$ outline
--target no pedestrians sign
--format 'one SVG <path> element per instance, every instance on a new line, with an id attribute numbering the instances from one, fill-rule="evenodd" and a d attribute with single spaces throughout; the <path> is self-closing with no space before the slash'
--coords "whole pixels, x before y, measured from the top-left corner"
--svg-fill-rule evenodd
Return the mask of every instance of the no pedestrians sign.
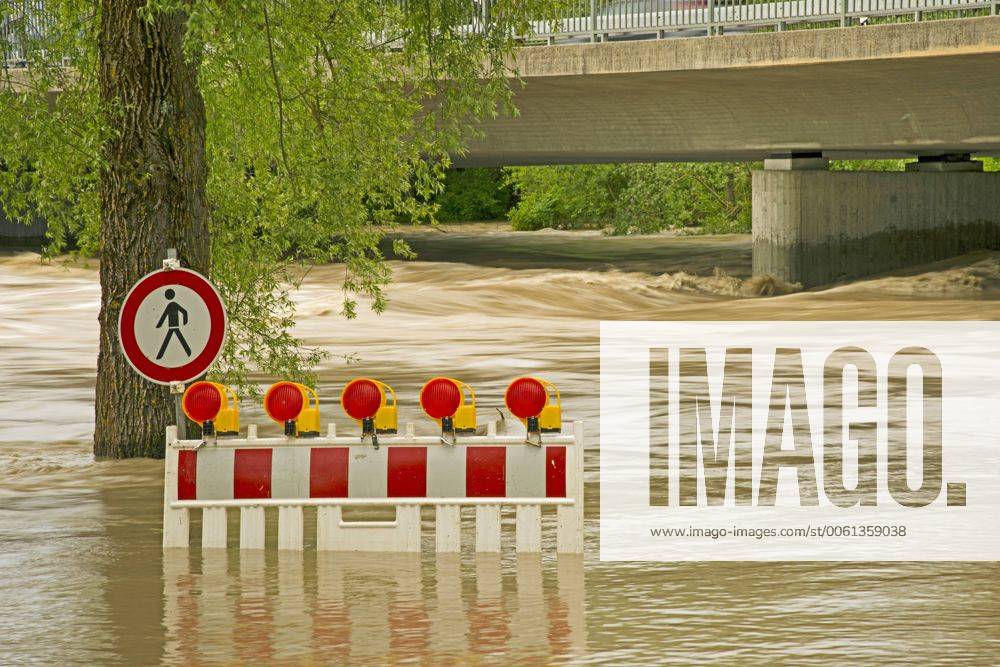
<path id="1" fill-rule="evenodd" d="M 157 384 L 185 383 L 202 375 L 213 363 L 221 351 L 226 331 L 226 315 L 223 302 L 215 287 L 201 274 L 184 268 L 165 268 L 146 275 L 135 284 L 127 295 L 119 315 L 119 341 L 127 360 L 140 375 Z"/>

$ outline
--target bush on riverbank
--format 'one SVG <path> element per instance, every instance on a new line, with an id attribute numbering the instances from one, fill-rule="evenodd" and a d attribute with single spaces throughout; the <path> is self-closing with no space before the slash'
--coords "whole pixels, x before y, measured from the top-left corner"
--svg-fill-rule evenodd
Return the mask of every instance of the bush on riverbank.
<path id="1" fill-rule="evenodd" d="M 435 197 L 434 201 L 439 205 L 437 219 L 443 222 L 497 220 L 505 218 L 512 205 L 512 188 L 506 184 L 499 168 L 471 168 L 469 169 L 453 169 L 446 172 L 443 191 Z"/>
<path id="2" fill-rule="evenodd" d="M 564 165 L 537 167 L 518 167 L 505 169 L 506 182 L 513 188 L 517 200 L 507 215 L 515 230 L 534 230 L 546 228 L 588 228 L 605 226 L 614 215 L 614 205 L 628 185 L 625 165 Z"/>
<path id="3" fill-rule="evenodd" d="M 514 189 L 516 201 L 508 216 L 515 229 L 528 230 L 550 227 L 606 227 L 615 235 L 653 233 L 669 229 L 691 228 L 706 233 L 749 232 L 751 211 L 750 182 L 751 163 L 661 163 L 510 168 L 505 170 L 507 181 Z"/>

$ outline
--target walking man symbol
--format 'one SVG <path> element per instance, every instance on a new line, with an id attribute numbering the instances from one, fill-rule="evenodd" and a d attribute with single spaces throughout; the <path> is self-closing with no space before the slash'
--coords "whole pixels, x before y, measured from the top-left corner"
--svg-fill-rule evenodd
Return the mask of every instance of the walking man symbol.
<path id="1" fill-rule="evenodd" d="M 188 324 L 188 314 L 186 310 L 174 301 L 175 293 L 173 289 L 167 289 L 164 294 L 168 302 L 156 326 L 157 330 L 167 321 L 168 330 L 156 357 L 157 361 L 164 356 L 171 338 L 175 336 L 189 358 L 192 352 L 179 328 Z M 183 317 L 183 324 L 178 323 Z"/>

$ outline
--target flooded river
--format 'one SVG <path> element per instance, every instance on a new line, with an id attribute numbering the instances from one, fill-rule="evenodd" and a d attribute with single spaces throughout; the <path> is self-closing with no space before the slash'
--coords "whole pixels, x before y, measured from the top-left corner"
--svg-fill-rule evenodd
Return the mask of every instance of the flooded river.
<path id="1" fill-rule="evenodd" d="M 327 664 L 545 664 L 565 662 L 650 665 L 718 662 L 732 664 L 995 663 L 1000 652 L 1000 567 L 987 564 L 836 564 L 786 563 L 615 564 L 598 562 L 598 322 L 603 319 L 997 319 L 1000 315 L 1000 253 L 981 253 L 920 268 L 908 274 L 789 295 L 787 285 L 749 279 L 750 247 L 748 237 L 607 238 L 587 233 L 516 234 L 487 227 L 478 230 L 412 234 L 420 261 L 395 263 L 389 313 L 348 322 L 338 316 L 341 270 L 334 265 L 313 270 L 298 294 L 300 336 L 334 354 L 319 371 L 323 417 L 352 433 L 336 402 L 343 383 L 355 374 L 371 375 L 392 384 L 402 397 L 401 419 L 432 432 L 414 398 L 422 382 L 436 374 L 454 375 L 476 387 L 482 420 L 495 413 L 508 380 L 523 373 L 539 374 L 560 386 L 566 420 L 587 420 L 587 542 L 585 559 L 516 557 L 506 546 L 503 556 L 385 557 L 316 554 L 311 533 L 303 556 L 281 553 L 163 555 L 160 547 L 162 461 L 95 462 L 90 455 L 99 293 L 94 267 L 40 266 L 36 254 L 0 254 L 0 641 L 0 664 L 46 663 L 121 664 Z M 259 406 L 242 405 L 243 423 L 264 422 Z M 357 367 L 346 368 L 340 355 L 357 354 Z"/>

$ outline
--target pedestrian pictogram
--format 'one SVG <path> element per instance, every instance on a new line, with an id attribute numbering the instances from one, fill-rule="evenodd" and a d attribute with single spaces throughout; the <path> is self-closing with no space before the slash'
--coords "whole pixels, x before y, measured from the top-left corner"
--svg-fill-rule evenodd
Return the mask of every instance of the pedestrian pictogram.
<path id="1" fill-rule="evenodd" d="M 163 357 L 172 336 L 176 336 L 179 343 L 183 348 L 189 359 L 191 355 L 191 350 L 181 332 L 180 327 L 188 325 L 188 314 L 186 310 L 173 301 L 176 294 L 174 290 L 168 288 L 164 294 L 168 302 L 157 324 L 158 329 L 166 322 L 168 323 L 168 330 L 156 358 L 158 360 Z M 183 317 L 183 325 L 180 324 L 180 317 Z"/>
<path id="2" fill-rule="evenodd" d="M 124 302 L 119 317 L 119 339 L 123 352 L 134 369 L 149 380 L 160 384 L 185 383 L 203 374 L 216 359 L 222 348 L 226 327 L 226 317 L 223 302 L 212 284 L 201 274 L 187 269 L 170 267 L 148 274 L 131 289 Z"/>

